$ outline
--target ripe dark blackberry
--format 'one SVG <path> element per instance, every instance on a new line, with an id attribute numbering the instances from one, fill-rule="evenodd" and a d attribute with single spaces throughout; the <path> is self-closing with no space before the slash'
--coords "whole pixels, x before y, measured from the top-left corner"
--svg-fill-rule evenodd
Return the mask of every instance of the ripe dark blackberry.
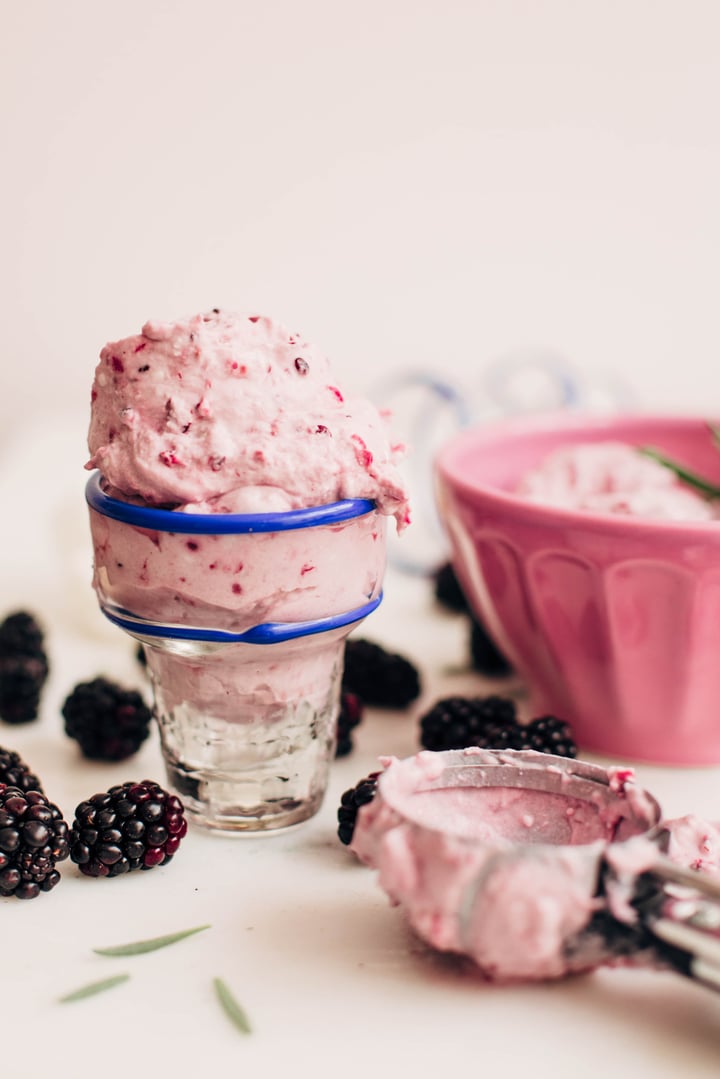
<path id="1" fill-rule="evenodd" d="M 38 715 L 42 689 L 47 675 L 47 666 L 39 657 L 9 656 L 0 656 L 0 718 L 8 724 L 17 725 L 34 721 Z"/>
<path id="2" fill-rule="evenodd" d="M 459 613 L 466 613 L 469 609 L 466 597 L 460 585 L 451 562 L 441 565 L 434 575 L 434 594 L 437 601 L 449 610 Z"/>
<path id="3" fill-rule="evenodd" d="M 8 616 L 0 625 L 0 718 L 11 724 L 19 724 L 34 721 L 37 717 L 41 693 L 48 675 L 49 667 L 43 644 L 43 633 L 34 617 L 26 612 L 20 611 Z"/>
<path id="4" fill-rule="evenodd" d="M 51 804 L 40 791 L 25 790 L 0 783 L 0 896 L 14 896 L 21 899 L 33 899 L 43 891 L 49 891 L 60 881 L 60 875 L 55 865 L 69 856 L 68 827 L 57 806 Z"/>
<path id="5" fill-rule="evenodd" d="M 353 836 L 358 812 L 361 807 L 371 802 L 376 795 L 379 772 L 373 772 L 359 782 L 356 786 L 345 791 L 341 797 L 340 805 L 337 812 L 338 826 L 337 834 L 341 842 L 345 845 L 350 845 Z"/>
<path id="6" fill-rule="evenodd" d="M 554 716 L 546 715 L 534 719 L 528 724 L 520 729 L 520 742 L 516 748 L 521 749 L 529 749 L 565 757 L 573 758 L 577 757 L 577 747 L 574 741 L 572 729 L 568 723 Z"/>
<path id="7" fill-rule="evenodd" d="M 62 709 L 66 734 L 78 742 L 84 756 L 93 760 L 116 761 L 124 760 L 136 752 L 148 735 L 152 714 L 139 692 L 125 689 L 101 676 L 89 682 L 77 684 L 64 703 Z"/>
<path id="8" fill-rule="evenodd" d="M 368 640 L 351 638 L 345 644 L 345 662 L 342 683 L 343 690 L 356 694 L 365 703 L 372 706 L 391 708 L 403 708 L 416 699 L 420 692 L 420 681 L 417 669 L 407 658 L 399 654 L 389 652 L 379 645 Z"/>
<path id="9" fill-rule="evenodd" d="M 14 751 L 0 747 L 0 784 L 17 788 L 24 792 L 34 790 L 43 793 L 43 789 L 40 780 L 30 770 L 29 766 L 20 758 L 19 754 Z"/>
<path id="10" fill-rule="evenodd" d="M 150 779 L 113 786 L 106 793 L 98 793 L 78 805 L 70 834 L 70 857 L 84 875 L 95 877 L 112 877 L 137 869 L 147 870 L 171 861 L 188 829 L 182 802 Z"/>
<path id="11" fill-rule="evenodd" d="M 0 654 L 7 655 L 33 656 L 46 658 L 44 648 L 44 637 L 43 632 L 34 616 L 24 611 L 18 611 L 6 617 L 0 625 Z"/>
<path id="12" fill-rule="evenodd" d="M 483 624 L 477 619 L 473 617 L 471 621 L 470 638 L 470 655 L 473 668 L 487 677 L 504 677 L 512 673 L 512 666 L 488 634 Z"/>
<path id="13" fill-rule="evenodd" d="M 341 694 L 340 707 L 337 722 L 337 736 L 335 757 L 339 758 L 349 755 L 353 749 L 352 732 L 361 722 L 363 714 L 363 706 L 359 697 L 355 694 L 343 691 Z"/>
<path id="14" fill-rule="evenodd" d="M 440 699 L 420 718 L 421 744 L 425 749 L 437 751 L 465 748 L 471 746 L 499 749 L 516 748 L 520 735 L 520 727 L 517 722 L 515 704 L 511 699 L 493 695 L 482 698 L 453 697 Z"/>

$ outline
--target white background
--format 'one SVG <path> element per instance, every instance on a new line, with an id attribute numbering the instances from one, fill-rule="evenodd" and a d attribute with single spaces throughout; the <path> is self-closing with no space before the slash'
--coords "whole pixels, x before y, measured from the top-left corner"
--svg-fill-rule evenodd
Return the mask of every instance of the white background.
<path id="1" fill-rule="evenodd" d="M 37 611 L 47 627 L 52 669 L 40 719 L 12 737 L 66 812 L 95 789 L 162 770 L 154 737 L 131 767 L 84 764 L 61 730 L 58 709 L 74 682 L 97 674 L 138 681 L 131 645 L 104 625 L 92 598 L 82 484 L 90 380 L 104 341 L 136 332 L 148 317 L 177 318 L 213 306 L 261 309 L 298 329 L 329 353 L 345 383 L 362 390 L 393 372 L 438 371 L 479 395 L 480 375 L 500 357 L 526 349 L 559 352 L 592 384 L 606 375 L 623 380 L 643 405 L 704 411 L 715 407 L 720 383 L 717 293 L 720 240 L 720 6 L 712 0 L 536 0 L 301 2 L 30 0 L 3 6 L 0 35 L 0 297 L 0 502 L 4 508 L 0 570 L 1 609 L 23 604 Z M 434 609 L 424 583 L 389 575 L 387 601 L 366 631 L 419 661 L 425 681 L 425 696 L 406 716 L 371 715 L 360 730 L 354 756 L 336 764 L 326 806 L 308 829 L 269 842 L 214 840 L 193 831 L 174 864 L 156 873 L 93 883 L 66 866 L 58 892 L 27 904 L 1 901 L 0 924 L 4 992 L 2 1060 L 70 1077 L 126 1075 L 131 1064 L 183 1077 L 251 1067 L 257 1076 L 437 1074 L 438 1069 L 512 1076 L 633 1076 L 638 1079 L 717 1075 L 718 1000 L 670 975 L 611 972 L 553 985 L 490 990 L 428 953 L 409 935 L 367 872 L 354 865 L 334 840 L 334 815 L 340 792 L 372 768 L 380 751 L 405 755 L 417 747 L 416 717 L 439 693 L 481 690 L 466 668 L 462 627 Z M 207 921 L 212 933 L 132 965 L 132 984 L 63 1011 L 57 996 L 110 970 L 89 949 Z M 638 769 L 670 815 L 717 813 L 718 769 Z M 251 1014 L 257 1034 L 246 1043 L 223 1021 L 208 988 L 212 976 L 225 975 Z M 52 478 L 39 499 L 38 475 Z"/>
<path id="2" fill-rule="evenodd" d="M 79 416 L 77 455 L 82 458 L 89 382 L 103 343 L 137 331 L 147 317 L 176 318 L 213 306 L 261 309 L 302 332 L 328 352 L 351 387 L 408 367 L 439 370 L 467 382 L 495 358 L 524 347 L 557 350 L 591 376 L 609 370 L 628 381 L 644 404 L 706 410 L 719 391 L 720 323 L 716 315 L 720 237 L 720 6 L 712 0 L 365 0 L 360 4 L 334 0 L 124 0 L 119 5 L 83 0 L 3 4 L 0 75 L 2 370 L 0 439 L 33 416 L 71 410 Z"/>

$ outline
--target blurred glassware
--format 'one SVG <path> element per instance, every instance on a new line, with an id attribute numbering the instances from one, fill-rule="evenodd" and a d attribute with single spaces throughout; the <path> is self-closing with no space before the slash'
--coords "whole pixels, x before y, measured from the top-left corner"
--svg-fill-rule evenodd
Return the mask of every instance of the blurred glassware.
<path id="1" fill-rule="evenodd" d="M 371 396 L 378 404 L 392 412 L 394 429 L 409 448 L 408 458 L 401 467 L 410 488 L 413 526 L 399 539 L 394 535 L 388 536 L 388 555 L 390 564 L 406 574 L 429 577 L 448 556 L 447 541 L 436 511 L 433 481 L 433 464 L 438 448 L 463 429 L 508 416 L 573 409 L 589 412 L 615 412 L 631 408 L 637 403 L 629 385 L 611 371 L 585 372 L 558 352 L 548 349 L 520 349 L 501 354 L 487 365 L 475 367 L 470 379 L 455 378 L 453 372 L 409 370 L 381 381 L 371 389 Z"/>

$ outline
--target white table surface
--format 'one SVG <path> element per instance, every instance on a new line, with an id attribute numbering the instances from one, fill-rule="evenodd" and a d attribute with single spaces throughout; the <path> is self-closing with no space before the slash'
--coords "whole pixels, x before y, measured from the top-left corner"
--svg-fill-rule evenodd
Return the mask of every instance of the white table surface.
<path id="1" fill-rule="evenodd" d="M 192 1076 L 230 1070 L 267 1079 L 292 1075 L 397 1075 L 401 1066 L 422 1076 L 457 1067 L 486 1076 L 607 1076 L 657 1079 L 679 1075 L 716 1076 L 720 1062 L 720 998 L 671 974 L 610 970 L 557 983 L 499 988 L 483 984 L 453 960 L 432 953 L 410 933 L 373 878 L 336 839 L 336 810 L 342 792 L 374 768 L 378 754 L 408 755 L 417 749 L 417 717 L 439 695 L 498 689 L 466 669 L 465 623 L 437 608 L 427 582 L 389 572 L 385 602 L 361 632 L 411 656 L 423 670 L 422 698 L 406 714 L 370 712 L 357 732 L 354 754 L 334 764 L 326 802 L 315 820 L 286 834 L 252 839 L 220 837 L 192 829 L 169 866 L 110 880 L 87 879 L 66 861 L 58 888 L 34 901 L 0 900 L 3 979 L 0 1060 L 3 1076 L 16 1068 L 71 1077 L 145 1075 Z M 145 684 L 130 641 L 101 620 L 90 589 L 81 459 L 74 459 L 61 429 L 54 442 L 59 478 L 41 504 L 32 496 L 31 478 L 48 453 L 48 441 L 32 433 L 0 458 L 0 494 L 5 511 L 0 569 L 0 605 L 3 614 L 22 605 L 36 612 L 45 625 L 52 668 L 38 721 L 22 727 L 0 726 L 0 744 L 19 751 L 69 818 L 80 800 L 125 779 L 164 778 L 156 733 L 133 759 L 113 766 L 86 763 L 61 728 L 60 705 L 75 683 L 102 674 L 134 686 Z M 640 780 L 656 794 L 668 816 L 692 812 L 720 818 L 720 768 L 684 769 L 636 766 Z M 91 948 L 141 939 L 208 922 L 212 928 L 168 949 L 124 960 L 98 957 Z M 215 1001 L 211 982 L 223 977 L 250 1015 L 254 1033 L 243 1037 L 231 1026 Z M 79 1003 L 60 1005 L 57 997 L 83 984 L 124 971 L 132 975 L 128 983 Z"/>

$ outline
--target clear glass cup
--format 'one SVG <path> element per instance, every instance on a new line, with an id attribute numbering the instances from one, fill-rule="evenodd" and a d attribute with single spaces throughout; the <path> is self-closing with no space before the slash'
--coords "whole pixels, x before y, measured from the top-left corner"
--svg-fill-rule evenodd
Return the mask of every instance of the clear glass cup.
<path id="1" fill-rule="evenodd" d="M 105 617 L 143 643 L 153 688 L 154 706 L 168 778 L 197 823 L 224 831 L 257 833 L 289 827 L 313 816 L 322 803 L 334 750 L 345 637 L 381 602 L 386 553 L 385 519 L 368 500 L 347 500 L 320 507 L 272 514 L 189 514 L 134 504 L 106 494 L 101 477 L 95 473 L 86 485 L 94 555 L 93 584 Z"/>

